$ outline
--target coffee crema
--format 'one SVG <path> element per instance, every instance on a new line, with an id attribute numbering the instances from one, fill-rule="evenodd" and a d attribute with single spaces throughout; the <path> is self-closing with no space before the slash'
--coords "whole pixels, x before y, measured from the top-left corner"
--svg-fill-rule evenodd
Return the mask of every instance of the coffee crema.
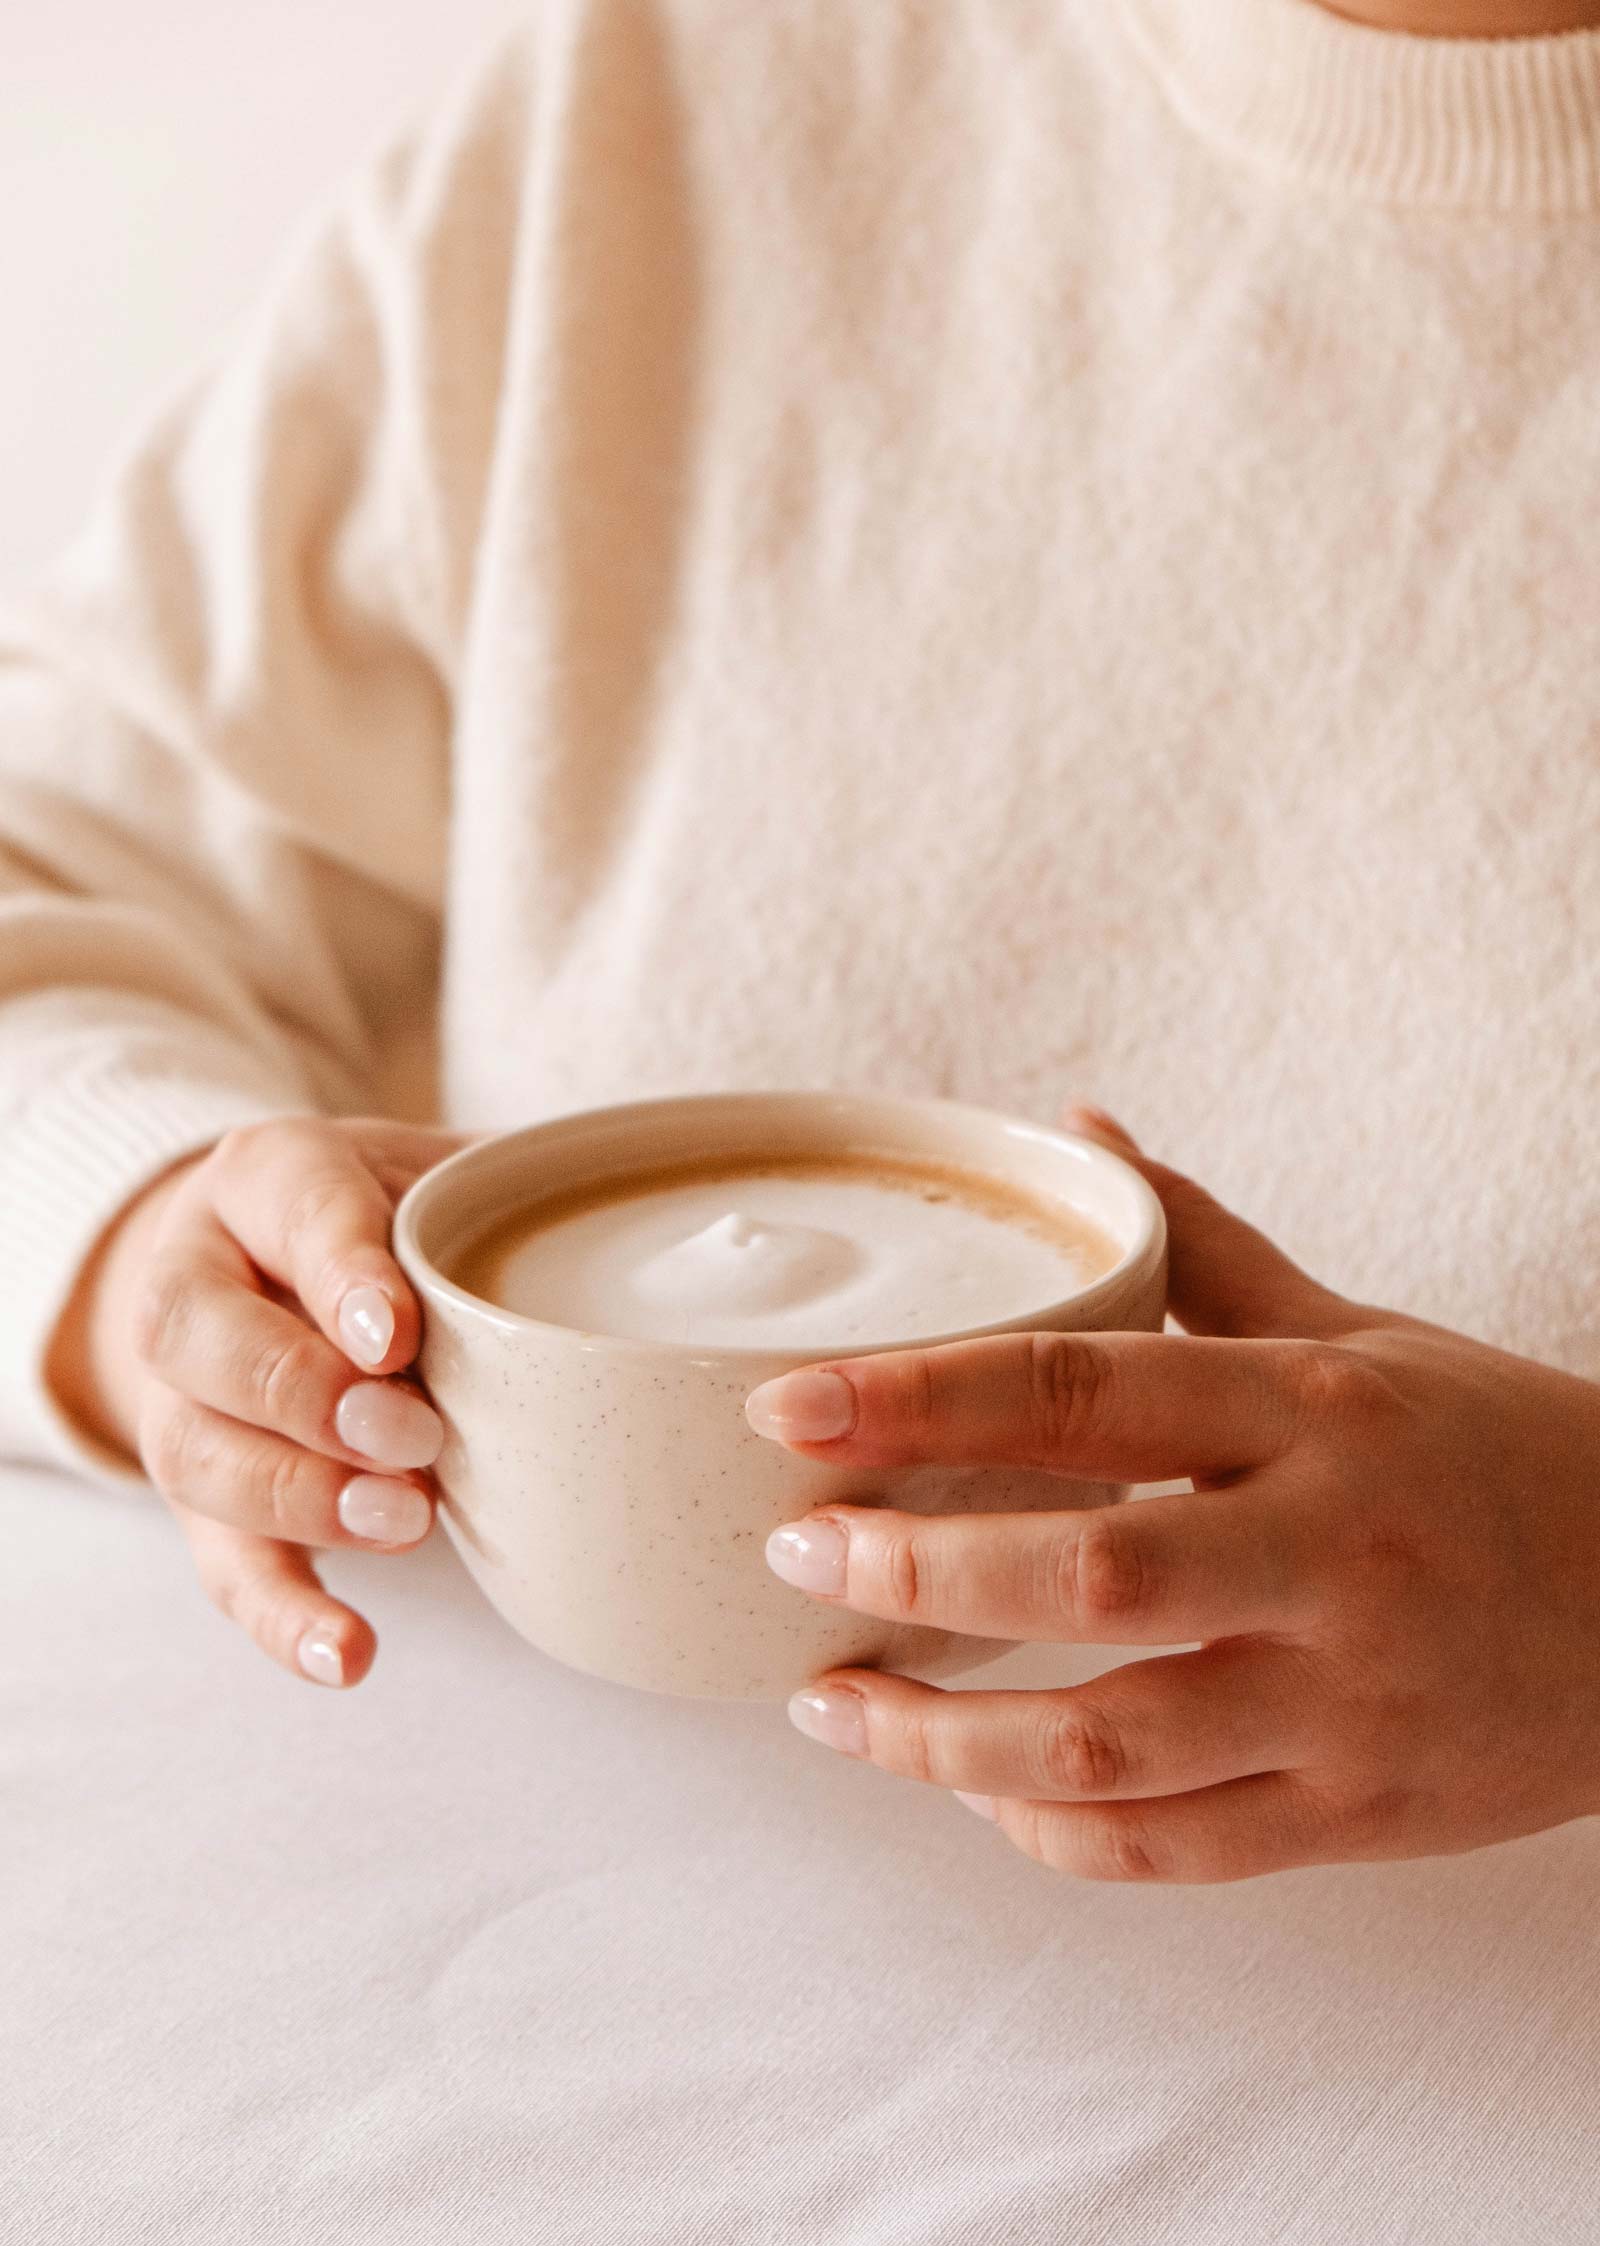
<path id="1" fill-rule="evenodd" d="M 498 1307 L 557 1325 L 620 1339 L 785 1350 L 879 1347 L 1017 1318 L 1082 1291 L 1121 1261 L 1121 1250 L 1098 1226 L 1067 1205 L 958 1166 L 873 1154 L 705 1158 L 598 1181 L 520 1203 L 482 1227 L 449 1263 L 455 1283 Z"/>

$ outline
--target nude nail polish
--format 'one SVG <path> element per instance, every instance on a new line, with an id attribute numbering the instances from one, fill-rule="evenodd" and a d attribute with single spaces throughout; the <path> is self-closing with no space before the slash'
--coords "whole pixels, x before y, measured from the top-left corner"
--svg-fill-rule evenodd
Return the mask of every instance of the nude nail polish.
<path id="1" fill-rule="evenodd" d="M 425 1534 L 431 1522 L 431 1507 L 426 1496 L 412 1484 L 381 1476 L 357 1475 L 344 1485 L 337 1502 L 338 1521 L 350 1534 L 375 1543 L 397 1545 L 413 1544 Z"/>
<path id="2" fill-rule="evenodd" d="M 854 1428 L 858 1403 L 853 1385 L 840 1373 L 807 1369 L 779 1376 L 758 1386 L 746 1400 L 746 1421 L 757 1435 L 782 1441 L 822 1442 L 837 1439 Z"/>
<path id="3" fill-rule="evenodd" d="M 345 1390 L 335 1410 L 334 1423 L 340 1439 L 347 1447 L 383 1467 L 411 1469 L 432 1465 L 442 1447 L 444 1430 L 437 1413 L 425 1400 L 388 1382 L 360 1381 Z"/>
<path id="4" fill-rule="evenodd" d="M 393 1342 L 395 1323 L 393 1307 L 381 1289 L 373 1285 L 364 1285 L 349 1290 L 340 1301 L 337 1314 L 339 1333 L 347 1351 L 361 1363 L 375 1365 L 383 1360 Z"/>
<path id="5" fill-rule="evenodd" d="M 808 1593 L 838 1596 L 846 1590 L 848 1539 L 842 1528 L 830 1521 L 813 1520 L 788 1524 L 772 1532 L 765 1547 L 766 1565 L 785 1582 Z"/>
<path id="6" fill-rule="evenodd" d="M 302 1673 L 319 1684 L 338 1687 L 343 1681 L 343 1664 L 339 1648 L 330 1631 L 323 1625 L 311 1627 L 300 1639 L 297 1649 L 297 1657 Z"/>
<path id="7" fill-rule="evenodd" d="M 795 1693 L 787 1703 L 790 1720 L 803 1735 L 842 1753 L 859 1757 L 867 1755 L 865 1711 L 858 1695 L 840 1690 L 814 1687 Z"/>

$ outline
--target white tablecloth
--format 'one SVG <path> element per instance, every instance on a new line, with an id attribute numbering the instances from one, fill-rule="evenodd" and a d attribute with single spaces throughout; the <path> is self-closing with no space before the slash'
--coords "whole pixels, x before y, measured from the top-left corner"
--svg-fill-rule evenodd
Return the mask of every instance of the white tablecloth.
<path id="1" fill-rule="evenodd" d="M 372 1679 L 342 1699 L 278 1673 L 201 1601 L 163 1511 L 15 1468 L 1 1472 L 5 1943 L 0 1961 L 0 2233 L 11 2246 L 526 2246 L 1009 2246 L 1016 2240 L 1119 2246 L 1420 2241 L 1525 2246 L 1600 2238 L 1600 1826 L 1587 1824 L 1464 1859 L 1304 1873 L 1212 1890 L 1072 1885 L 1033 1866 L 951 1801 L 809 1746 L 770 1708 L 661 1701 L 571 1675 L 524 1647 L 479 1600 L 442 1541 L 411 1562 L 335 1557 L 329 1578 L 359 1593 L 385 1641 Z M 1063 1656 L 1012 1655 L 993 1681 L 1061 1675 Z"/>

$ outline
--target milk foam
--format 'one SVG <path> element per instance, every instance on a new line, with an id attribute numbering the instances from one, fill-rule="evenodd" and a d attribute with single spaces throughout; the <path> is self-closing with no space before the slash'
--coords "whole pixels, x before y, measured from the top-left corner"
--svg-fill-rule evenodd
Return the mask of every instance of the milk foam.
<path id="1" fill-rule="evenodd" d="M 1106 1267 L 1089 1245 L 949 1196 L 933 1199 L 913 1185 L 853 1176 L 751 1175 L 679 1184 L 587 1208 L 526 1232 L 502 1253 L 484 1290 L 507 1308 L 561 1325 L 623 1338 L 800 1350 L 887 1344 L 1018 1317 L 1079 1291 Z"/>

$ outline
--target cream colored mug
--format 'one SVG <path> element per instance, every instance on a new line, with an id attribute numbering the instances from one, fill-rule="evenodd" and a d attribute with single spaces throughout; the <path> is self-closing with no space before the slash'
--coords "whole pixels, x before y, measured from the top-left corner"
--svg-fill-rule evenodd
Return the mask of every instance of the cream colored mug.
<path id="1" fill-rule="evenodd" d="M 744 1420 L 744 1399 L 763 1380 L 805 1364 L 864 1353 L 858 1349 L 789 1352 L 613 1338 L 515 1314 L 468 1293 L 447 1275 L 459 1248 L 493 1218 L 557 1190 L 713 1156 L 878 1154 L 958 1165 L 1065 1204 L 1107 1232 L 1123 1251 L 1113 1268 L 1075 1294 L 1023 1318 L 918 1339 L 917 1347 L 1005 1330 L 1160 1330 L 1165 1309 L 1166 1229 L 1158 1198 L 1130 1165 L 1091 1141 L 975 1106 L 927 1099 L 780 1090 L 668 1098 L 575 1113 L 479 1142 L 447 1158 L 413 1184 L 395 1214 L 395 1254 L 420 1296 L 425 1331 L 417 1366 L 444 1420 L 447 1437 L 435 1468 L 446 1531 L 489 1601 L 533 1645 L 574 1668 L 648 1690 L 728 1698 L 783 1698 L 827 1666 L 870 1663 L 936 1678 L 965 1672 L 1008 1651 L 1006 1642 L 884 1622 L 820 1604 L 776 1579 L 762 1556 L 769 1531 L 827 1502 L 892 1505 L 925 1512 L 1051 1510 L 1115 1502 L 1126 1490 L 1028 1470 L 929 1467 L 865 1471 L 812 1462 L 755 1435 Z"/>

